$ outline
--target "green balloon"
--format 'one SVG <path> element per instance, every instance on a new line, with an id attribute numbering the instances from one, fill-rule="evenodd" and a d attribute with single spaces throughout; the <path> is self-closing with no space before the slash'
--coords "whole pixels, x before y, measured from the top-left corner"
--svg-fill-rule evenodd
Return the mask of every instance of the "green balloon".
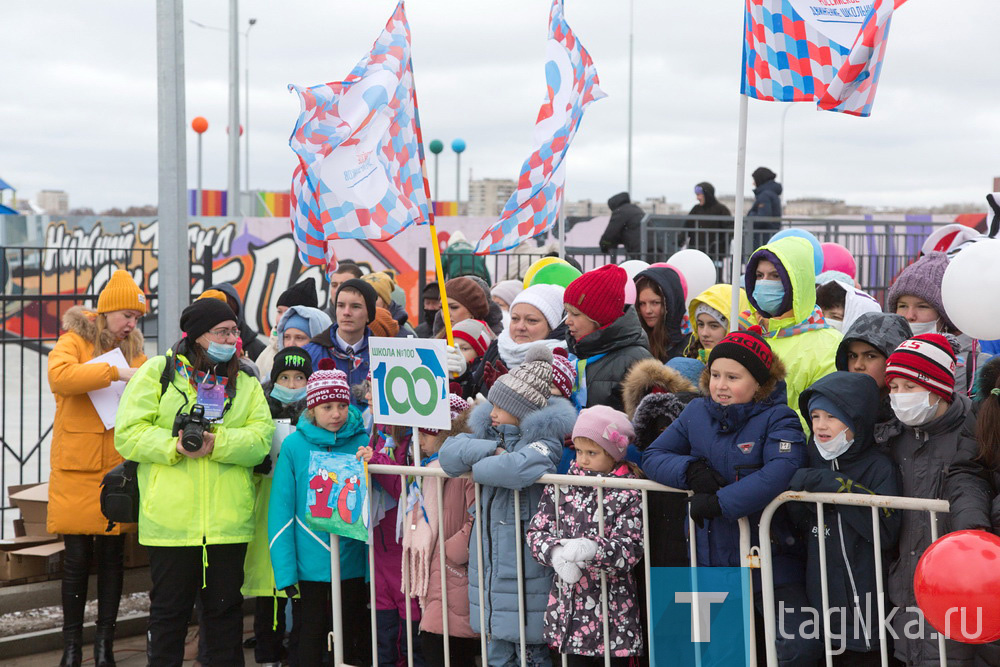
<path id="1" fill-rule="evenodd" d="M 565 288 L 574 280 L 582 275 L 580 271 L 568 264 L 559 262 L 547 265 L 539 269 L 532 277 L 530 281 L 530 285 L 543 284 L 547 284 L 556 285 Z"/>
<path id="2" fill-rule="evenodd" d="M 437 154 L 443 151 L 444 146 L 442 141 L 436 139 L 429 142 L 429 149 L 432 153 Z"/>

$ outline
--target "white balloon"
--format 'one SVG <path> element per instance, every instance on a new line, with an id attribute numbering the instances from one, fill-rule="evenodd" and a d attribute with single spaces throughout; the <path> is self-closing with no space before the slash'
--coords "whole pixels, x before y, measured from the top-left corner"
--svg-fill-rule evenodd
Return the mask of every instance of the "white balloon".
<path id="1" fill-rule="evenodd" d="M 641 260 L 628 260 L 618 265 L 625 270 L 630 281 L 634 279 L 637 274 L 650 267 L 649 263 Z"/>
<path id="2" fill-rule="evenodd" d="M 986 239 L 974 243 L 959 252 L 950 262 L 943 277 L 941 288 L 942 302 L 948 317 L 963 333 L 980 340 L 994 340 L 1000 338 L 1000 299 L 995 298 L 1000 289 L 1000 239 Z"/>
<path id="3" fill-rule="evenodd" d="M 687 304 L 694 298 L 718 282 L 716 266 L 709 256 L 700 250 L 692 249 L 684 249 L 674 254 L 666 262 L 674 267 L 683 274 L 688 286 L 687 295 L 688 293 Z"/>

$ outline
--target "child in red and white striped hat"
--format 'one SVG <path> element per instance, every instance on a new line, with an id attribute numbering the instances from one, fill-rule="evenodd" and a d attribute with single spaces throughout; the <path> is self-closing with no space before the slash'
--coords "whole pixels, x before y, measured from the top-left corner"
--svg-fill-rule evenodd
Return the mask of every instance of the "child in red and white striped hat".
<path id="1" fill-rule="evenodd" d="M 962 392 L 955 392 L 956 353 L 960 345 L 954 336 L 931 333 L 916 336 L 902 342 L 887 359 L 885 377 L 890 390 L 889 396 L 893 412 L 902 424 L 897 435 L 887 440 L 888 451 L 899 470 L 901 496 L 916 498 L 949 498 L 952 502 L 952 514 L 941 514 L 936 521 L 941 535 L 955 530 L 953 522 L 959 517 L 967 518 L 967 503 L 958 509 L 949 474 L 954 462 L 973 459 L 978 453 L 977 444 L 964 427 L 972 408 L 970 399 Z M 926 518 L 913 512 L 902 512 L 897 561 L 891 567 L 886 589 L 898 612 L 892 619 L 892 630 L 897 633 L 920 619 L 913 587 L 914 576 L 918 560 L 932 541 Z M 930 663 L 938 659 L 937 639 L 915 639 L 907 637 L 896 642 L 897 655 L 904 655 L 908 664 Z M 945 644 L 949 659 L 972 662 L 973 653 L 964 645 L 949 641 Z"/>

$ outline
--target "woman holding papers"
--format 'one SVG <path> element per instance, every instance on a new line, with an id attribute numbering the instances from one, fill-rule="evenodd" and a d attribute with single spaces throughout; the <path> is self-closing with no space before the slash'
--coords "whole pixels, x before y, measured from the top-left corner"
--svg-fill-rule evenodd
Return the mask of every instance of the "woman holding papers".
<path id="1" fill-rule="evenodd" d="M 62 318 L 64 332 L 48 356 L 48 380 L 56 402 L 51 451 L 47 531 L 63 535 L 66 547 L 62 592 L 64 652 L 60 665 L 80 665 L 82 660 L 82 630 L 90 565 L 97 556 L 98 609 L 94 663 L 101 667 L 114 665 L 112 645 L 123 580 L 123 532 L 135 532 L 135 524 L 119 525 L 110 528 L 99 507 L 100 485 L 104 475 L 124 460 L 114 448 L 114 402 L 121 392 L 120 388 L 146 360 L 138 321 L 147 311 L 145 296 L 127 271 L 117 270 L 98 297 L 96 312 L 82 306 L 71 307 Z"/>

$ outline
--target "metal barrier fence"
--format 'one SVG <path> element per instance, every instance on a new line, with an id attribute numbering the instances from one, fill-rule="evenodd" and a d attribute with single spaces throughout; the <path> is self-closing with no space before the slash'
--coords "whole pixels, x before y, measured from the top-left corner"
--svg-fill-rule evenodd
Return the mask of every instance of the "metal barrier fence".
<path id="1" fill-rule="evenodd" d="M 642 566 L 645 573 L 646 618 L 652 620 L 652 607 L 648 494 L 652 492 L 678 493 L 689 495 L 689 491 L 670 488 L 648 480 L 549 474 L 539 477 L 536 483 L 555 486 L 557 514 L 559 486 L 583 486 L 597 488 L 599 532 L 604 537 L 604 489 L 637 489 L 641 495 L 643 542 Z M 484 568 L 481 511 L 481 485 L 474 482 L 475 496 L 474 511 L 478 585 L 480 597 L 479 611 L 480 643 L 483 665 L 487 664 L 487 641 L 484 597 L 486 593 L 483 578 Z M 333 630 L 330 637 L 334 653 L 334 664 L 343 664 L 343 642 L 336 639 L 343 637 L 343 611 L 340 607 L 338 539 L 334 536 L 331 540 L 331 573 Z M 514 493 L 515 531 L 517 562 L 520 652 L 520 665 L 526 665 L 524 568 L 519 493 Z M 398 505 L 399 511 L 404 511 L 407 506 L 407 477 L 449 479 L 448 475 L 440 468 L 372 464 L 368 468 L 370 474 L 399 474 L 402 490 Z M 441 577 L 445 667 L 451 666 L 448 636 L 448 610 L 443 511 L 438 512 L 438 555 Z M 601 573 L 601 604 L 606 667 L 610 666 L 611 657 L 608 644 L 609 622 L 606 575 Z M 408 664 L 413 665 L 413 640 L 410 614 L 411 602 L 408 569 L 403 569 L 406 609 L 406 632 Z M 369 567 L 371 574 L 371 620 L 373 657 L 377 656 L 374 549 L 369 549 Z M 740 518 L 739 523 L 742 566 L 749 567 L 751 563 L 751 532 L 748 519 Z M 689 518 L 690 556 L 693 561 L 696 553 L 695 526 Z M 645 650 L 648 655 L 652 645 L 652 621 L 645 628 Z M 443 483 L 434 484 L 439 508 L 443 506 Z M 693 596 L 692 613 L 697 619 L 699 612 L 699 597 Z M 697 636 L 700 627 L 695 623 L 692 627 Z M 471 473 L 460 476 L 471 480 Z M 754 656 L 754 648 L 751 644 L 750 655 Z M 753 660 L 747 667 L 756 667 Z M 753 642 L 752 634 L 748 641 Z"/>
<path id="2" fill-rule="evenodd" d="M 789 502 L 815 503 L 816 507 L 821 582 L 822 612 L 825 664 L 832 667 L 834 654 L 832 649 L 831 616 L 828 590 L 824 509 L 825 504 L 871 508 L 876 587 L 881 664 L 886 667 L 890 664 L 885 628 L 886 610 L 879 511 L 886 508 L 913 511 L 925 511 L 929 514 L 931 542 L 938 539 L 937 514 L 951 511 L 947 500 L 856 494 L 794 492 L 788 491 L 778 496 L 762 512 L 759 531 L 762 538 L 770 534 L 771 523 L 778 508 Z M 774 575 L 770 541 L 762 539 L 759 547 L 767 659 L 767 667 L 777 667 L 776 630 Z M 937 636 L 941 667 L 947 665 L 945 633 L 941 632 Z"/>

